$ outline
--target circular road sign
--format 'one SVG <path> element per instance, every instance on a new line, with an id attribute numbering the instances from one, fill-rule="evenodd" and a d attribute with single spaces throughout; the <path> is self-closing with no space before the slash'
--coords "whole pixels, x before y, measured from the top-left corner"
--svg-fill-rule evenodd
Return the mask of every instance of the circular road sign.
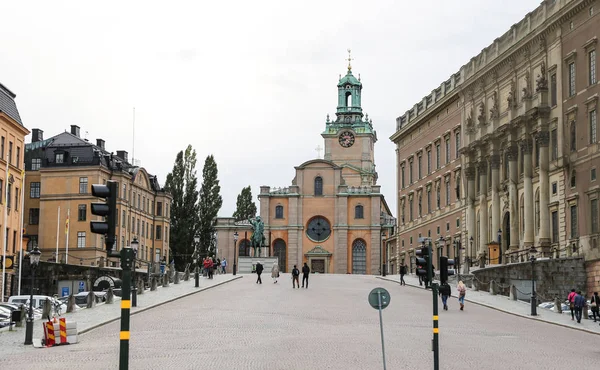
<path id="1" fill-rule="evenodd" d="M 391 298 L 389 293 L 386 289 L 378 287 L 372 290 L 369 294 L 368 299 L 369 303 L 373 308 L 377 309 L 382 308 L 380 309 L 385 309 L 389 305 Z M 379 305 L 379 296 L 381 296 L 381 308 Z"/>

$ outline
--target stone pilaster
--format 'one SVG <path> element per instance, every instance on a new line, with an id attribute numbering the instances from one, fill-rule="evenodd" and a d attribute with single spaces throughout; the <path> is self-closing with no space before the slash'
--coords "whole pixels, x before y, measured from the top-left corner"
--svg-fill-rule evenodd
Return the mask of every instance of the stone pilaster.
<path id="1" fill-rule="evenodd" d="M 549 133 L 546 129 L 539 132 L 537 140 L 540 150 L 539 180 L 540 186 L 540 226 L 539 241 L 541 246 L 549 246 L 551 241 L 550 235 L 549 202 Z"/>
<path id="2" fill-rule="evenodd" d="M 513 143 L 507 148 L 507 152 L 509 163 L 509 198 L 510 220 L 510 249 L 514 250 L 519 248 L 519 233 L 518 227 L 519 223 L 518 204 L 518 194 L 517 190 L 518 176 L 518 146 L 514 143 Z"/>
<path id="3" fill-rule="evenodd" d="M 495 151 L 490 157 L 491 177 L 492 185 L 491 183 L 492 193 L 492 236 L 500 229 L 500 220 L 501 216 L 500 205 L 499 184 L 500 172 L 500 155 Z"/>
<path id="4" fill-rule="evenodd" d="M 475 229 L 476 225 L 475 214 L 475 174 L 476 176 L 475 164 L 470 164 L 465 170 L 465 175 L 467 179 L 467 202 L 468 206 L 467 210 L 467 214 L 468 224 L 467 222 L 468 240 L 475 235 Z M 475 255 L 470 242 L 467 245 L 467 257 L 471 257 Z"/>
<path id="5" fill-rule="evenodd" d="M 532 161 L 533 143 L 531 137 L 526 137 L 520 142 L 524 158 L 523 162 L 524 166 L 524 235 L 523 240 L 525 248 L 533 245 L 534 239 L 534 205 L 533 198 L 532 175 Z"/>
<path id="6" fill-rule="evenodd" d="M 487 244 L 489 243 L 488 232 L 488 215 L 487 192 L 488 188 L 487 183 L 487 170 L 488 165 L 487 161 L 484 159 L 479 162 L 478 171 L 479 169 L 480 193 L 480 197 L 479 202 L 480 208 L 479 243 L 478 258 L 480 258 L 486 254 L 485 252 Z"/>

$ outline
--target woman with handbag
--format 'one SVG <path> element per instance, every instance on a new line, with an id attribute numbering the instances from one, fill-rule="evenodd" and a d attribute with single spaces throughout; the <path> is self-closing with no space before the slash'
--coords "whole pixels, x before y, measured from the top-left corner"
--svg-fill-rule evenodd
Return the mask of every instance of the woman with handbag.
<path id="1" fill-rule="evenodd" d="M 460 310 L 463 310 L 464 308 L 464 301 L 466 294 L 466 287 L 462 281 L 459 281 L 457 286 L 457 290 L 459 294 L 458 300 L 460 304 Z"/>
<path id="2" fill-rule="evenodd" d="M 592 314 L 593 314 L 594 322 L 597 322 L 597 317 L 600 318 L 599 308 L 600 301 L 600 297 L 598 296 L 598 292 L 594 292 L 590 302 Z"/>
<path id="3" fill-rule="evenodd" d="M 273 280 L 274 278 L 274 283 L 277 283 L 277 280 L 279 276 L 279 268 L 277 262 L 274 262 L 271 273 Z"/>
<path id="4" fill-rule="evenodd" d="M 572 322 L 573 321 L 575 316 L 574 313 L 574 299 L 577 294 L 576 295 L 575 289 L 572 289 L 567 298 L 568 302 L 569 302 L 569 306 L 572 318 Z"/>

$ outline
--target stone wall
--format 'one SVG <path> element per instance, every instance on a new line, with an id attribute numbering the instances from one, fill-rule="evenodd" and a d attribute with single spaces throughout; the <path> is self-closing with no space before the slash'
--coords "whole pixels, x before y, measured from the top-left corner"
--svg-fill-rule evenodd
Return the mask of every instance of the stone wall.
<path id="1" fill-rule="evenodd" d="M 587 273 L 587 288 L 588 292 L 600 291 L 600 260 L 595 260 L 591 261 L 587 261 L 586 265 Z"/>
<path id="2" fill-rule="evenodd" d="M 587 289 L 586 270 L 583 256 L 573 258 L 549 259 L 540 259 L 535 262 L 535 284 L 539 302 L 550 301 L 557 297 L 565 300 L 571 288 L 580 289 L 585 293 Z M 508 296 L 510 292 L 510 286 L 514 285 L 520 290 L 530 294 L 531 288 L 527 281 L 531 282 L 532 274 L 531 262 L 524 262 L 507 265 L 500 265 L 472 271 L 478 281 L 478 289 L 486 291 L 490 291 L 490 282 L 494 280 L 496 293 Z"/>

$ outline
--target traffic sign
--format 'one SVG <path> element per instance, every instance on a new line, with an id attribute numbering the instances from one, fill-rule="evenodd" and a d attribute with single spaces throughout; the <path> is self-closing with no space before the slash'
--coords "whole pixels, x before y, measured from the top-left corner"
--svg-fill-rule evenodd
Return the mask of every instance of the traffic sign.
<path id="1" fill-rule="evenodd" d="M 372 290 L 369 294 L 368 299 L 369 303 L 373 308 L 378 309 L 385 309 L 389 305 L 391 298 L 389 293 L 386 289 L 378 287 Z M 381 302 L 379 299 L 379 296 L 381 296 Z M 380 307 L 380 302 L 382 303 Z"/>

